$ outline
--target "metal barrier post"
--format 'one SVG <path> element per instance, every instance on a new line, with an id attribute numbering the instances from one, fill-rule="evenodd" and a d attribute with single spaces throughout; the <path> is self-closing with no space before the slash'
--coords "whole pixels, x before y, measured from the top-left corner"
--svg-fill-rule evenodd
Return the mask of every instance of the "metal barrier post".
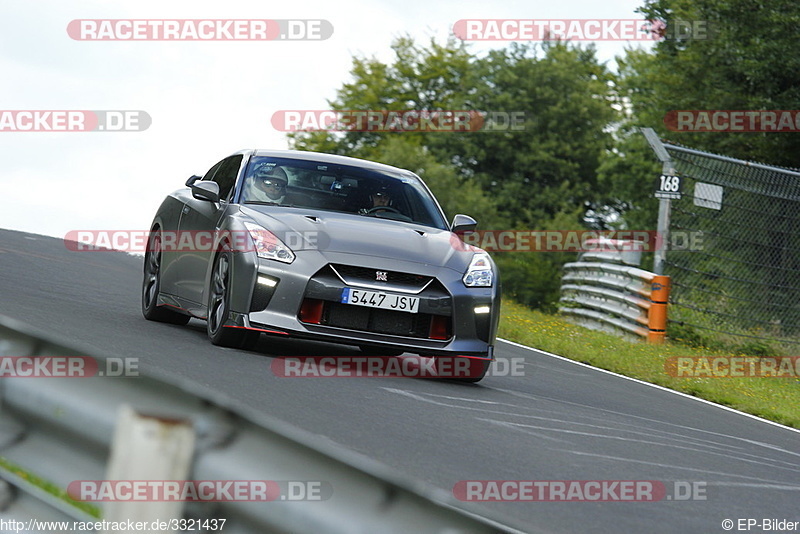
<path id="1" fill-rule="evenodd" d="M 662 344 L 665 342 L 667 323 L 667 310 L 670 286 L 670 276 L 656 275 L 652 281 L 650 299 L 652 303 L 648 313 L 648 342 L 652 344 Z"/>

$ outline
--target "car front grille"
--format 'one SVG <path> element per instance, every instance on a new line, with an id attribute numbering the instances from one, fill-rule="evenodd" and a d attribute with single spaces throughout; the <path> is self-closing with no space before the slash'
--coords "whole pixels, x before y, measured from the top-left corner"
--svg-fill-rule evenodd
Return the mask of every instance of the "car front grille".
<path id="1" fill-rule="evenodd" d="M 408 273 L 368 268 L 348 265 L 332 264 L 331 266 L 344 283 L 355 286 L 368 287 L 392 291 L 415 293 L 421 291 L 432 282 L 432 277 Z M 386 280 L 381 280 L 381 276 L 385 276 Z"/>
<path id="2" fill-rule="evenodd" d="M 356 306 L 334 302 L 325 301 L 321 324 L 355 330 L 392 335 L 420 338 L 428 338 L 430 330 L 432 315 L 420 313 L 410 313 Z"/>
<path id="3" fill-rule="evenodd" d="M 328 264 L 317 272 L 309 281 L 297 318 L 303 323 L 334 327 L 355 331 L 444 341 L 451 338 L 453 332 L 451 303 L 449 294 L 441 283 L 433 277 L 385 270 L 388 282 L 379 283 L 375 279 L 376 269 L 353 266 Z M 343 289 L 350 286 L 367 287 L 371 290 L 410 294 L 421 299 L 419 313 L 414 313 L 341 303 Z"/>

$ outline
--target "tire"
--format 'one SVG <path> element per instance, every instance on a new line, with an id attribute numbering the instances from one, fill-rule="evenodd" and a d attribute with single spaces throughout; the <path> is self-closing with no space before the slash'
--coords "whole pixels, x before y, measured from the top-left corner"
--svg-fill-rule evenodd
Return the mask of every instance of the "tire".
<path id="1" fill-rule="evenodd" d="M 254 347 L 258 340 L 260 333 L 242 328 L 225 327 L 230 311 L 230 288 L 232 264 L 230 252 L 224 251 L 219 254 L 215 260 L 209 287 L 209 298 L 207 314 L 207 332 L 212 344 L 227 347 L 247 349 Z"/>
<path id="2" fill-rule="evenodd" d="M 144 261 L 141 307 L 143 316 L 148 320 L 180 325 L 184 325 L 189 322 L 190 316 L 170 309 L 165 306 L 158 306 L 158 297 L 160 290 L 161 258 L 161 237 L 160 232 L 156 231 L 150 237 Z"/>
<path id="3" fill-rule="evenodd" d="M 476 383 L 482 380 L 485 376 L 492 362 L 488 360 L 473 358 L 441 357 L 436 357 L 434 360 L 434 366 L 441 379 L 464 383 Z M 454 372 L 454 364 L 457 359 L 467 361 L 466 372 L 466 376 L 453 376 Z"/>
<path id="4" fill-rule="evenodd" d="M 365 346 L 359 346 L 360 351 L 365 354 L 370 356 L 393 357 L 399 356 L 406 351 L 402 349 L 396 349 L 381 347 L 375 347 L 369 346 L 363 345 Z"/>

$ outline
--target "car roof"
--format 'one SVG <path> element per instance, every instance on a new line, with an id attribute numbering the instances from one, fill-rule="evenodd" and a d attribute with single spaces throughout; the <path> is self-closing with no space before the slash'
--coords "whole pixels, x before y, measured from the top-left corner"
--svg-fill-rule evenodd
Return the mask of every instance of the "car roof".
<path id="1" fill-rule="evenodd" d="M 315 152 L 310 151 L 292 150 L 278 150 L 257 149 L 253 150 L 243 150 L 236 153 L 251 154 L 258 157 L 265 157 L 288 158 L 310 161 L 316 161 L 324 163 L 352 166 L 377 171 L 398 173 L 417 178 L 415 174 L 409 170 L 367 160 L 345 156 Z"/>

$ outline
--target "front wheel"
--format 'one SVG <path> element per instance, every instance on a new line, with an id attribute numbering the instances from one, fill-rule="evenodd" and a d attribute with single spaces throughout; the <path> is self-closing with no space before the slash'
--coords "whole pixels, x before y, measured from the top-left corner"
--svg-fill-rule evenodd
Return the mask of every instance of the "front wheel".
<path id="1" fill-rule="evenodd" d="M 185 325 L 191 320 L 189 316 L 169 309 L 163 306 L 158 306 L 158 298 L 161 280 L 161 237 L 160 232 L 153 232 L 149 240 L 144 262 L 144 270 L 141 305 L 143 316 L 148 320 L 180 325 Z"/>
<path id="2" fill-rule="evenodd" d="M 252 348 L 258 340 L 259 332 L 251 331 L 244 328 L 226 326 L 230 312 L 230 293 L 232 264 L 230 251 L 219 253 L 215 261 L 210 283 L 207 322 L 207 334 L 214 345 L 237 348 Z"/>

